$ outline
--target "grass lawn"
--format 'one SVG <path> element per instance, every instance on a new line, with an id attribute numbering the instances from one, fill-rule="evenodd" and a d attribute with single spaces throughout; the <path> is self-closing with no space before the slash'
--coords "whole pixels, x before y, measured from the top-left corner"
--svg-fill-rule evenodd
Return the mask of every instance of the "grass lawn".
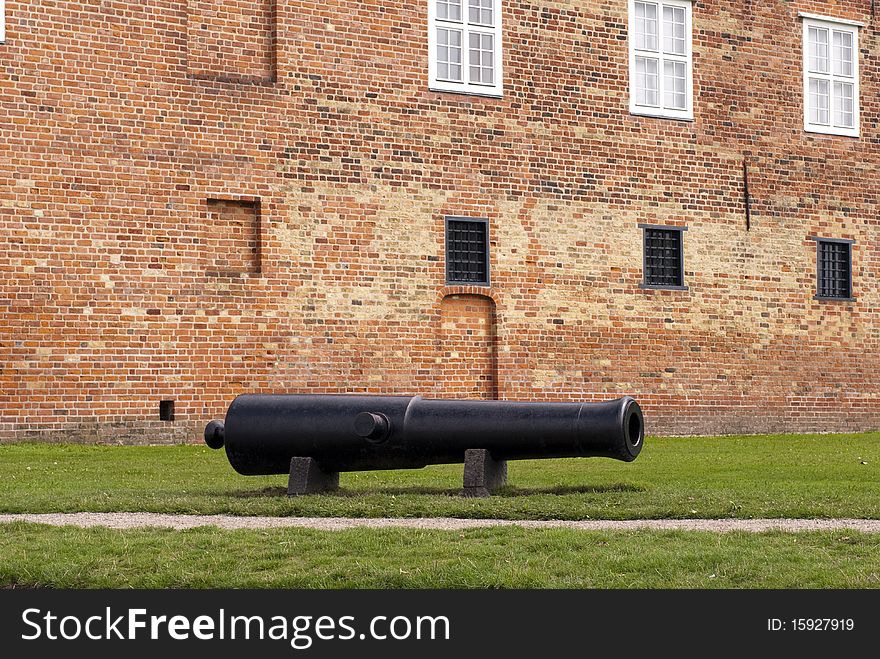
<path id="1" fill-rule="evenodd" d="M 413 471 L 369 472 L 342 474 L 340 493 L 292 498 L 285 496 L 286 476 L 243 477 L 231 470 L 223 451 L 212 451 L 202 446 L 152 447 L 114 447 L 17 444 L 0 446 L 0 512 L 131 511 L 212 514 L 382 517 L 389 516 L 448 516 L 472 518 L 561 519 L 706 518 L 820 518 L 837 517 L 880 518 L 880 434 L 649 439 L 640 458 L 631 464 L 595 459 L 510 462 L 510 486 L 499 495 L 482 501 L 454 496 L 461 485 L 462 465 L 440 466 Z"/>
<path id="2" fill-rule="evenodd" d="M 565 530 L 480 529 L 463 532 L 359 529 L 335 532 L 292 529 L 265 531 L 224 531 L 208 528 L 187 531 L 56 528 L 18 523 L 0 527 L 0 587 L 111 588 L 192 588 L 215 587 L 254 588 L 854 588 L 880 587 L 880 537 L 847 532 L 790 534 L 724 534 L 665 532 L 584 532 Z"/>

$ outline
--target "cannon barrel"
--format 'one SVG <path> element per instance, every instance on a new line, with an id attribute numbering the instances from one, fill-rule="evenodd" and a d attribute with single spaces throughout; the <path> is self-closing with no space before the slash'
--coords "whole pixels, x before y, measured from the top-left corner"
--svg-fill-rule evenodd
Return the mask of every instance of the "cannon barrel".
<path id="1" fill-rule="evenodd" d="M 430 464 L 466 463 L 466 450 L 483 450 L 494 461 L 546 458 L 604 457 L 630 462 L 640 454 L 644 440 L 644 419 L 638 403 L 630 396 L 603 403 L 553 403 L 506 401 L 445 400 L 410 397 L 350 395 L 240 395 L 231 403 L 224 422 L 212 421 L 205 430 L 205 441 L 211 448 L 225 448 L 231 466 L 244 476 L 290 473 L 293 458 L 311 459 L 322 472 L 421 468 Z"/>

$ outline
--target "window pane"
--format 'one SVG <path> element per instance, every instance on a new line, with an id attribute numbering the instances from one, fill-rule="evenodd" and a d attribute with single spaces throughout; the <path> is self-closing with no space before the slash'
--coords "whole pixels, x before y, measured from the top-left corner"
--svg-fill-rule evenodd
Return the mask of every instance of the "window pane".
<path id="1" fill-rule="evenodd" d="M 809 111 L 808 114 L 810 123 L 822 125 L 829 125 L 829 84 L 828 80 L 811 79 L 809 81 L 808 106 Z"/>
<path id="2" fill-rule="evenodd" d="M 672 61 L 664 61 L 664 106 L 669 109 L 682 110 L 686 109 L 687 101 L 685 89 L 686 89 L 686 66 L 684 62 Z"/>
<path id="3" fill-rule="evenodd" d="M 833 74 L 851 77 L 853 74 L 853 35 L 849 32 L 845 32 L 833 31 L 833 49 L 832 53 L 833 63 Z"/>
<path id="4" fill-rule="evenodd" d="M 469 22 L 472 23 L 486 25 L 494 25 L 494 4 L 495 0 L 469 0 Z"/>
<path id="5" fill-rule="evenodd" d="M 828 48 L 828 30 L 814 27 L 808 27 L 808 66 L 810 71 L 821 73 L 825 73 L 829 72 L 828 59 L 829 55 Z"/>
<path id="6" fill-rule="evenodd" d="M 494 35 L 485 33 L 469 32 L 469 58 L 470 70 L 469 75 L 471 83 L 486 84 L 494 84 Z"/>
<path id="7" fill-rule="evenodd" d="M 658 7 L 656 4 L 641 2 L 635 2 L 635 48 L 641 50 L 650 50 L 654 51 L 658 50 L 658 24 L 657 15 Z"/>
<path id="8" fill-rule="evenodd" d="M 461 0 L 437 0 L 437 15 L 438 19 L 460 21 L 461 19 Z"/>
<path id="9" fill-rule="evenodd" d="M 437 78 L 455 81 L 461 81 L 462 47 L 461 41 L 462 37 L 461 31 L 444 28 L 437 28 Z"/>
<path id="10" fill-rule="evenodd" d="M 636 101 L 636 105 L 651 106 L 655 107 L 659 105 L 658 99 L 659 81 L 658 68 L 659 70 L 659 60 L 651 58 L 640 57 L 636 57 L 636 79 L 635 83 Z"/>
<path id="11" fill-rule="evenodd" d="M 672 54 L 682 55 L 686 54 L 685 25 L 685 9 L 681 7 L 677 7 L 663 6 L 663 15 L 664 21 L 663 30 L 664 52 Z"/>
<path id="12" fill-rule="evenodd" d="M 853 96 L 854 86 L 848 83 L 834 82 L 834 99 L 835 103 L 834 122 L 835 126 L 846 128 L 854 128 Z"/>

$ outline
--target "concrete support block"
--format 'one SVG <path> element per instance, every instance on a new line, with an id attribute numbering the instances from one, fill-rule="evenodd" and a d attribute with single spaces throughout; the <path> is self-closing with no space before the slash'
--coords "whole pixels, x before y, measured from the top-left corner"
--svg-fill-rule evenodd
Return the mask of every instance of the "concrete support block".
<path id="1" fill-rule="evenodd" d="M 471 497 L 488 497 L 492 492 L 507 484 L 507 461 L 503 460 L 496 461 L 491 456 L 488 450 L 482 449 L 469 449 L 465 451 L 464 474 L 464 496 Z"/>
<path id="2" fill-rule="evenodd" d="M 324 472 L 313 458 L 295 457 L 291 459 L 288 492 L 289 496 L 320 493 L 339 489 L 339 472 Z"/>

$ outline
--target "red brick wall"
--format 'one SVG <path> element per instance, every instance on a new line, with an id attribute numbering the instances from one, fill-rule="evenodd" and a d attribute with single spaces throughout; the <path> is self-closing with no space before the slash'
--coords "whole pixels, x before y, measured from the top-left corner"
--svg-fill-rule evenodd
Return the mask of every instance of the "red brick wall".
<path id="1" fill-rule="evenodd" d="M 443 300 L 447 294 L 487 293 L 494 300 L 499 398 L 599 400 L 629 392 L 644 402 L 650 432 L 700 433 L 877 429 L 880 338 L 877 235 L 880 192 L 880 39 L 869 1 L 700 1 L 694 9 L 695 122 L 636 118 L 629 114 L 625 0 L 505 2 L 504 99 L 475 98 L 427 91 L 426 2 L 340 0 L 288 3 L 89 0 L 7 0 L 7 39 L 0 54 L 0 440 L 197 441 L 200 427 L 240 392 L 383 392 L 440 396 L 458 392 L 444 375 Z M 859 140 L 803 132 L 799 10 L 861 20 L 862 136 Z M 445 290 L 443 216 L 489 217 L 491 226 L 491 291 Z M 642 291 L 640 222 L 685 224 L 687 291 Z M 854 239 L 854 303 L 815 301 L 815 235 Z M 259 273 L 239 238 L 210 230 L 208 199 L 259 200 Z M 745 158 L 751 163 L 752 227 L 746 230 L 741 176 Z M 248 274 L 218 277 L 213 253 L 229 243 L 228 265 Z M 175 422 L 158 421 L 158 404 L 175 399 Z M 486 360 L 478 359 L 462 382 L 482 382 Z"/>

